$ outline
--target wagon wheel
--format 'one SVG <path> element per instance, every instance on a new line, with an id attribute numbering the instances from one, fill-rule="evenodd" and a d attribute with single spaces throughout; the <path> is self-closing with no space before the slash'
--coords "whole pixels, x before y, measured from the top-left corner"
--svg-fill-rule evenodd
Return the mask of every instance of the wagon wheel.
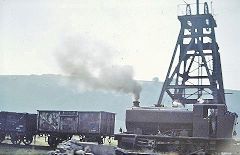
<path id="1" fill-rule="evenodd" d="M 33 137 L 28 135 L 29 136 L 24 136 L 23 139 L 23 143 L 26 145 L 30 145 L 32 143 L 33 139 Z"/>
<path id="2" fill-rule="evenodd" d="M 98 137 L 96 139 L 98 143 L 99 144 L 103 144 L 103 139 L 104 138 Z"/>
<path id="3" fill-rule="evenodd" d="M 74 135 L 68 135 L 67 139 L 65 140 L 71 140 L 73 136 Z"/>
<path id="4" fill-rule="evenodd" d="M 54 148 L 55 147 L 56 147 L 58 143 L 57 138 L 58 137 L 50 136 L 48 138 L 48 142 L 49 146 Z"/>
<path id="5" fill-rule="evenodd" d="M 85 141 L 85 136 L 83 135 L 79 135 L 80 142 L 85 142 L 86 140 Z"/>
<path id="6" fill-rule="evenodd" d="M 22 141 L 20 136 L 16 134 L 12 134 L 10 135 L 11 139 L 11 142 L 16 145 L 19 145 L 21 142 Z"/>
<path id="7" fill-rule="evenodd" d="M 112 141 L 110 137 L 107 139 L 107 140 L 110 145 Z"/>

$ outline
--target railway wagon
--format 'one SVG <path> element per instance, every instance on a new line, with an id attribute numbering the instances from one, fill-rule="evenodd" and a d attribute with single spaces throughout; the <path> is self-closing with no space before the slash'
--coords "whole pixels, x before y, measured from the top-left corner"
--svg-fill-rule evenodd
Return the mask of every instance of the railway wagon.
<path id="1" fill-rule="evenodd" d="M 2 111 L 1 113 L 0 111 L 0 141 L 1 143 L 4 139 L 5 141 L 6 136 L 10 136 L 12 144 L 19 144 L 22 142 L 26 145 L 27 145 L 31 144 L 33 140 L 33 136 L 36 134 L 37 128 L 37 116 L 36 114 L 22 113 L 10 112 L 6 112 Z"/>
<path id="2" fill-rule="evenodd" d="M 106 136 L 112 136 L 114 133 L 115 114 L 107 112 L 101 111 L 96 112 L 92 111 L 54 111 L 38 110 L 38 132 L 48 136 L 48 144 L 53 147 L 57 145 L 61 141 L 69 139 L 74 135 L 79 135 L 82 141 L 95 141 L 101 144 Z"/>

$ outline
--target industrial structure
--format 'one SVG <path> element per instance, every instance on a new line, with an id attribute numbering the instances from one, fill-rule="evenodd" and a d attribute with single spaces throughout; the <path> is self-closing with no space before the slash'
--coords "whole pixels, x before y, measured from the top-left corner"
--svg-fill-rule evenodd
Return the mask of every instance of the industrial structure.
<path id="1" fill-rule="evenodd" d="M 197 10 L 195 15 L 192 15 L 191 7 L 190 3 L 186 5 L 186 14 L 182 16 L 178 16 L 178 18 L 181 23 L 181 27 L 175 48 L 173 54 L 166 78 L 162 89 L 157 106 L 161 106 L 165 103 L 162 102 L 164 93 L 167 93 L 172 100 L 184 104 L 193 104 L 197 103 L 200 99 L 210 104 L 226 104 L 225 99 L 221 65 L 219 49 L 215 36 L 215 31 L 216 23 L 212 14 L 210 14 L 208 4 L 205 2 L 203 5 L 203 12 L 204 13 L 200 14 L 199 7 L 199 1 L 196 2 Z M 178 60 L 177 64 L 174 69 L 173 66 L 174 60 L 178 55 Z M 177 52 L 179 53 L 177 56 Z"/>

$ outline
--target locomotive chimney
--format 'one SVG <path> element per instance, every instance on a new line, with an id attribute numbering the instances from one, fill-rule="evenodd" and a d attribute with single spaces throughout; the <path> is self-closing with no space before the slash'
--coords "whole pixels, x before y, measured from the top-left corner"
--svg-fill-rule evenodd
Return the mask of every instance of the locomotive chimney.
<path id="1" fill-rule="evenodd" d="M 140 102 L 136 100 L 137 101 L 133 101 L 133 106 L 135 107 L 139 107 L 139 104 Z"/>

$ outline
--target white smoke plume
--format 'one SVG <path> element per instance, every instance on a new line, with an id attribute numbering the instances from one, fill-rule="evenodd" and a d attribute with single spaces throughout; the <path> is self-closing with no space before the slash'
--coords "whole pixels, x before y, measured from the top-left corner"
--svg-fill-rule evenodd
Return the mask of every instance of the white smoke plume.
<path id="1" fill-rule="evenodd" d="M 71 79 L 76 80 L 81 88 L 89 90 L 90 89 L 101 90 L 115 92 L 122 92 L 134 95 L 135 100 L 139 100 L 141 89 L 141 85 L 137 81 L 133 79 L 134 74 L 132 66 L 121 65 L 117 65 L 113 63 L 113 53 L 115 52 L 101 43 L 84 38 L 79 38 L 77 39 L 71 39 L 65 42 L 63 47 L 57 51 L 57 60 L 60 66 L 64 73 L 71 77 Z"/>

